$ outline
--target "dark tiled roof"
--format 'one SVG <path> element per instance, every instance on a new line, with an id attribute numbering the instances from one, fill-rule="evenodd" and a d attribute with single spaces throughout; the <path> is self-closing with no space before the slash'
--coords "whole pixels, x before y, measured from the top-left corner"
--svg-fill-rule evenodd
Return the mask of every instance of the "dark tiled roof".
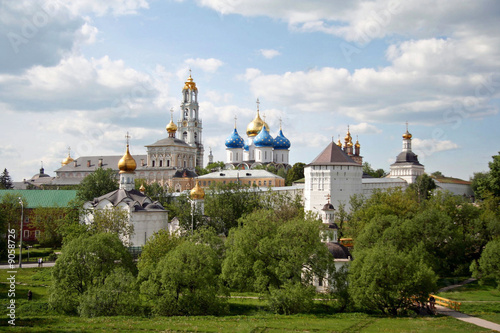
<path id="1" fill-rule="evenodd" d="M 348 259 L 352 258 L 352 257 L 348 249 L 343 245 L 339 243 L 329 242 L 330 243 L 326 243 L 326 245 L 329 251 L 334 257 L 336 259 Z"/>
<path id="2" fill-rule="evenodd" d="M 338 146 L 333 142 L 332 142 L 308 165 L 344 165 L 361 166 L 355 162 Z"/>
<path id="3" fill-rule="evenodd" d="M 402 164 L 423 165 L 419 163 L 419 162 L 416 154 L 410 151 L 406 152 L 402 152 L 397 156 L 396 161 L 393 165 Z"/>
<path id="4" fill-rule="evenodd" d="M 195 178 L 199 176 L 193 171 L 187 169 L 183 169 L 181 170 L 177 170 L 173 176 L 173 178 Z"/>
<path id="5" fill-rule="evenodd" d="M 92 203 L 94 207 L 98 205 L 101 201 L 106 200 L 110 201 L 113 206 L 115 206 L 123 202 L 130 206 L 135 208 L 136 211 L 143 210 L 164 210 L 161 204 L 157 202 L 152 202 L 151 199 L 139 191 L 137 190 L 133 190 L 127 191 L 123 189 L 118 189 L 102 196 L 94 199 Z"/>

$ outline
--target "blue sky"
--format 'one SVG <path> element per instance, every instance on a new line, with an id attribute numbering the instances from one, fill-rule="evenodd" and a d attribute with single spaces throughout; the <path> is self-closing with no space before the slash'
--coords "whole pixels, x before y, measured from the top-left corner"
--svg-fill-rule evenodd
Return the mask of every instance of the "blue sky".
<path id="1" fill-rule="evenodd" d="M 449 176 L 467 179 L 475 172 L 487 170 L 491 157 L 499 151 L 500 29 L 500 2 L 488 0 L 460 3 L 447 0 L 304 1 L 294 0 L 184 0 L 109 0 L 53 0 L 35 1 L 2 2 L 0 6 L 0 111 L 3 126 L 0 135 L 0 168 L 7 168 L 16 181 L 35 175 L 43 161 L 46 172 L 53 176 L 70 145 L 73 157 L 92 155 L 123 154 L 126 131 L 131 133 L 131 154 L 146 154 L 144 146 L 166 136 L 165 126 L 170 118 L 170 107 L 175 109 L 174 118 L 178 116 L 181 90 L 190 68 L 198 87 L 205 148 L 211 147 L 216 161 L 225 159 L 224 140 L 232 131 L 236 114 L 238 131 L 243 137 L 247 125 L 255 115 L 257 98 L 275 137 L 282 119 L 284 133 L 292 142 L 290 161 L 310 163 L 331 140 L 344 137 L 349 124 L 353 138 L 359 137 L 362 156 L 374 167 L 388 171 L 401 149 L 401 138 L 407 120 L 413 137 L 413 147 L 428 172 L 440 171 Z"/>

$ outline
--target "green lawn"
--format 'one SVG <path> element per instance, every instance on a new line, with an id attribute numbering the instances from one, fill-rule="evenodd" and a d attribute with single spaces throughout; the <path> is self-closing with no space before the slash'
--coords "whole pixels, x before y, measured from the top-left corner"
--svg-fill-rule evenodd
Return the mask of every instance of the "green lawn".
<path id="1" fill-rule="evenodd" d="M 32 269 L 24 268 L 16 273 L 16 280 L 22 284 L 16 285 L 16 327 L 9 327 L 10 331 L 29 332 L 106 332 L 110 331 L 131 332 L 276 332 L 417 332 L 489 332 L 472 325 L 445 316 L 429 317 L 401 317 L 397 318 L 377 316 L 360 313 L 327 314 L 327 307 L 318 302 L 315 313 L 304 315 L 274 315 L 268 311 L 263 300 L 251 298 L 233 298 L 229 300 L 231 315 L 218 317 L 209 316 L 187 317 L 111 317 L 87 318 L 59 315 L 48 309 L 47 302 L 51 268 Z M 8 300 L 7 270 L 0 270 L 0 304 L 7 305 Z M 6 315 L 0 315 L 0 330 L 5 329 L 8 324 Z M 26 295 L 29 288 L 33 291 L 33 301 L 27 302 Z M 253 294 L 237 294 L 241 296 L 256 296 Z"/>
<path id="2" fill-rule="evenodd" d="M 471 283 L 458 288 L 451 291 L 439 293 L 438 296 L 444 297 L 450 299 L 461 302 L 460 311 L 467 314 L 478 317 L 500 324 L 500 291 L 491 284 L 484 285 L 480 285 L 476 282 Z"/>

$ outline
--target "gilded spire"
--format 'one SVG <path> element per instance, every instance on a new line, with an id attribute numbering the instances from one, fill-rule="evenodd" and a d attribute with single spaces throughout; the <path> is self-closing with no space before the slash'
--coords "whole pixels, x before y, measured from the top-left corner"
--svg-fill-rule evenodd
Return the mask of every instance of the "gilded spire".
<path id="1" fill-rule="evenodd" d="M 177 127 L 173 121 L 173 112 L 174 112 L 173 108 L 170 109 L 171 115 L 171 119 L 169 123 L 167 124 L 166 129 L 170 136 L 171 133 L 175 134 L 178 128 Z"/>
<path id="2" fill-rule="evenodd" d="M 131 155 L 129 151 L 129 141 L 130 137 L 128 131 L 125 137 L 126 139 L 126 151 L 124 155 L 120 160 L 118 164 L 118 167 L 120 171 L 120 173 L 133 172 L 135 171 L 136 167 L 136 162 Z"/>
<path id="3" fill-rule="evenodd" d="M 413 136 L 409 133 L 408 128 L 408 120 L 406 123 L 406 131 L 403 135 L 403 139 L 411 139 L 412 137 Z"/>
<path id="4" fill-rule="evenodd" d="M 70 155 L 71 151 L 71 149 L 68 145 L 68 155 L 61 163 L 62 166 L 64 166 L 74 161 L 74 160 L 73 157 L 72 159 Z"/>

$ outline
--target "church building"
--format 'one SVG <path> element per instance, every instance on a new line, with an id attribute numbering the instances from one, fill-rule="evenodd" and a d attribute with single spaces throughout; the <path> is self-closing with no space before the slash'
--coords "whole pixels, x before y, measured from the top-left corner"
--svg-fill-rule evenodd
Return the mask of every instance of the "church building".
<path id="1" fill-rule="evenodd" d="M 257 111 L 254 120 L 248 124 L 246 132 L 248 139 L 245 141 L 239 134 L 236 127 L 236 119 L 233 133 L 225 140 L 227 158 L 226 161 L 226 169 L 252 169 L 258 166 L 263 166 L 272 165 L 279 169 L 283 168 L 288 169 L 292 167 L 289 163 L 290 140 L 284 136 L 280 122 L 280 131 L 274 139 L 270 134 L 270 127 L 260 116 L 259 104 L 261 104 L 257 98 Z"/>
<path id="2" fill-rule="evenodd" d="M 196 166 L 203 167 L 204 148 L 202 142 L 202 121 L 199 115 L 198 90 L 196 84 L 190 74 L 182 90 L 182 101 L 180 105 L 181 117 L 176 126 L 173 119 L 173 110 L 171 110 L 170 122 L 165 126 L 168 136 L 151 144 L 146 145 L 146 155 L 135 155 L 139 162 L 135 171 L 138 178 L 143 179 L 148 183 L 157 183 L 169 187 L 174 191 L 190 190 L 194 185 L 194 178 L 198 176 L 195 171 Z M 68 156 L 62 161 L 61 166 L 56 172 L 56 176 L 50 183 L 55 186 L 77 185 L 88 175 L 98 168 L 113 168 L 118 173 L 117 164 L 122 156 L 81 156 L 76 159 L 72 158 L 69 151 Z"/>

